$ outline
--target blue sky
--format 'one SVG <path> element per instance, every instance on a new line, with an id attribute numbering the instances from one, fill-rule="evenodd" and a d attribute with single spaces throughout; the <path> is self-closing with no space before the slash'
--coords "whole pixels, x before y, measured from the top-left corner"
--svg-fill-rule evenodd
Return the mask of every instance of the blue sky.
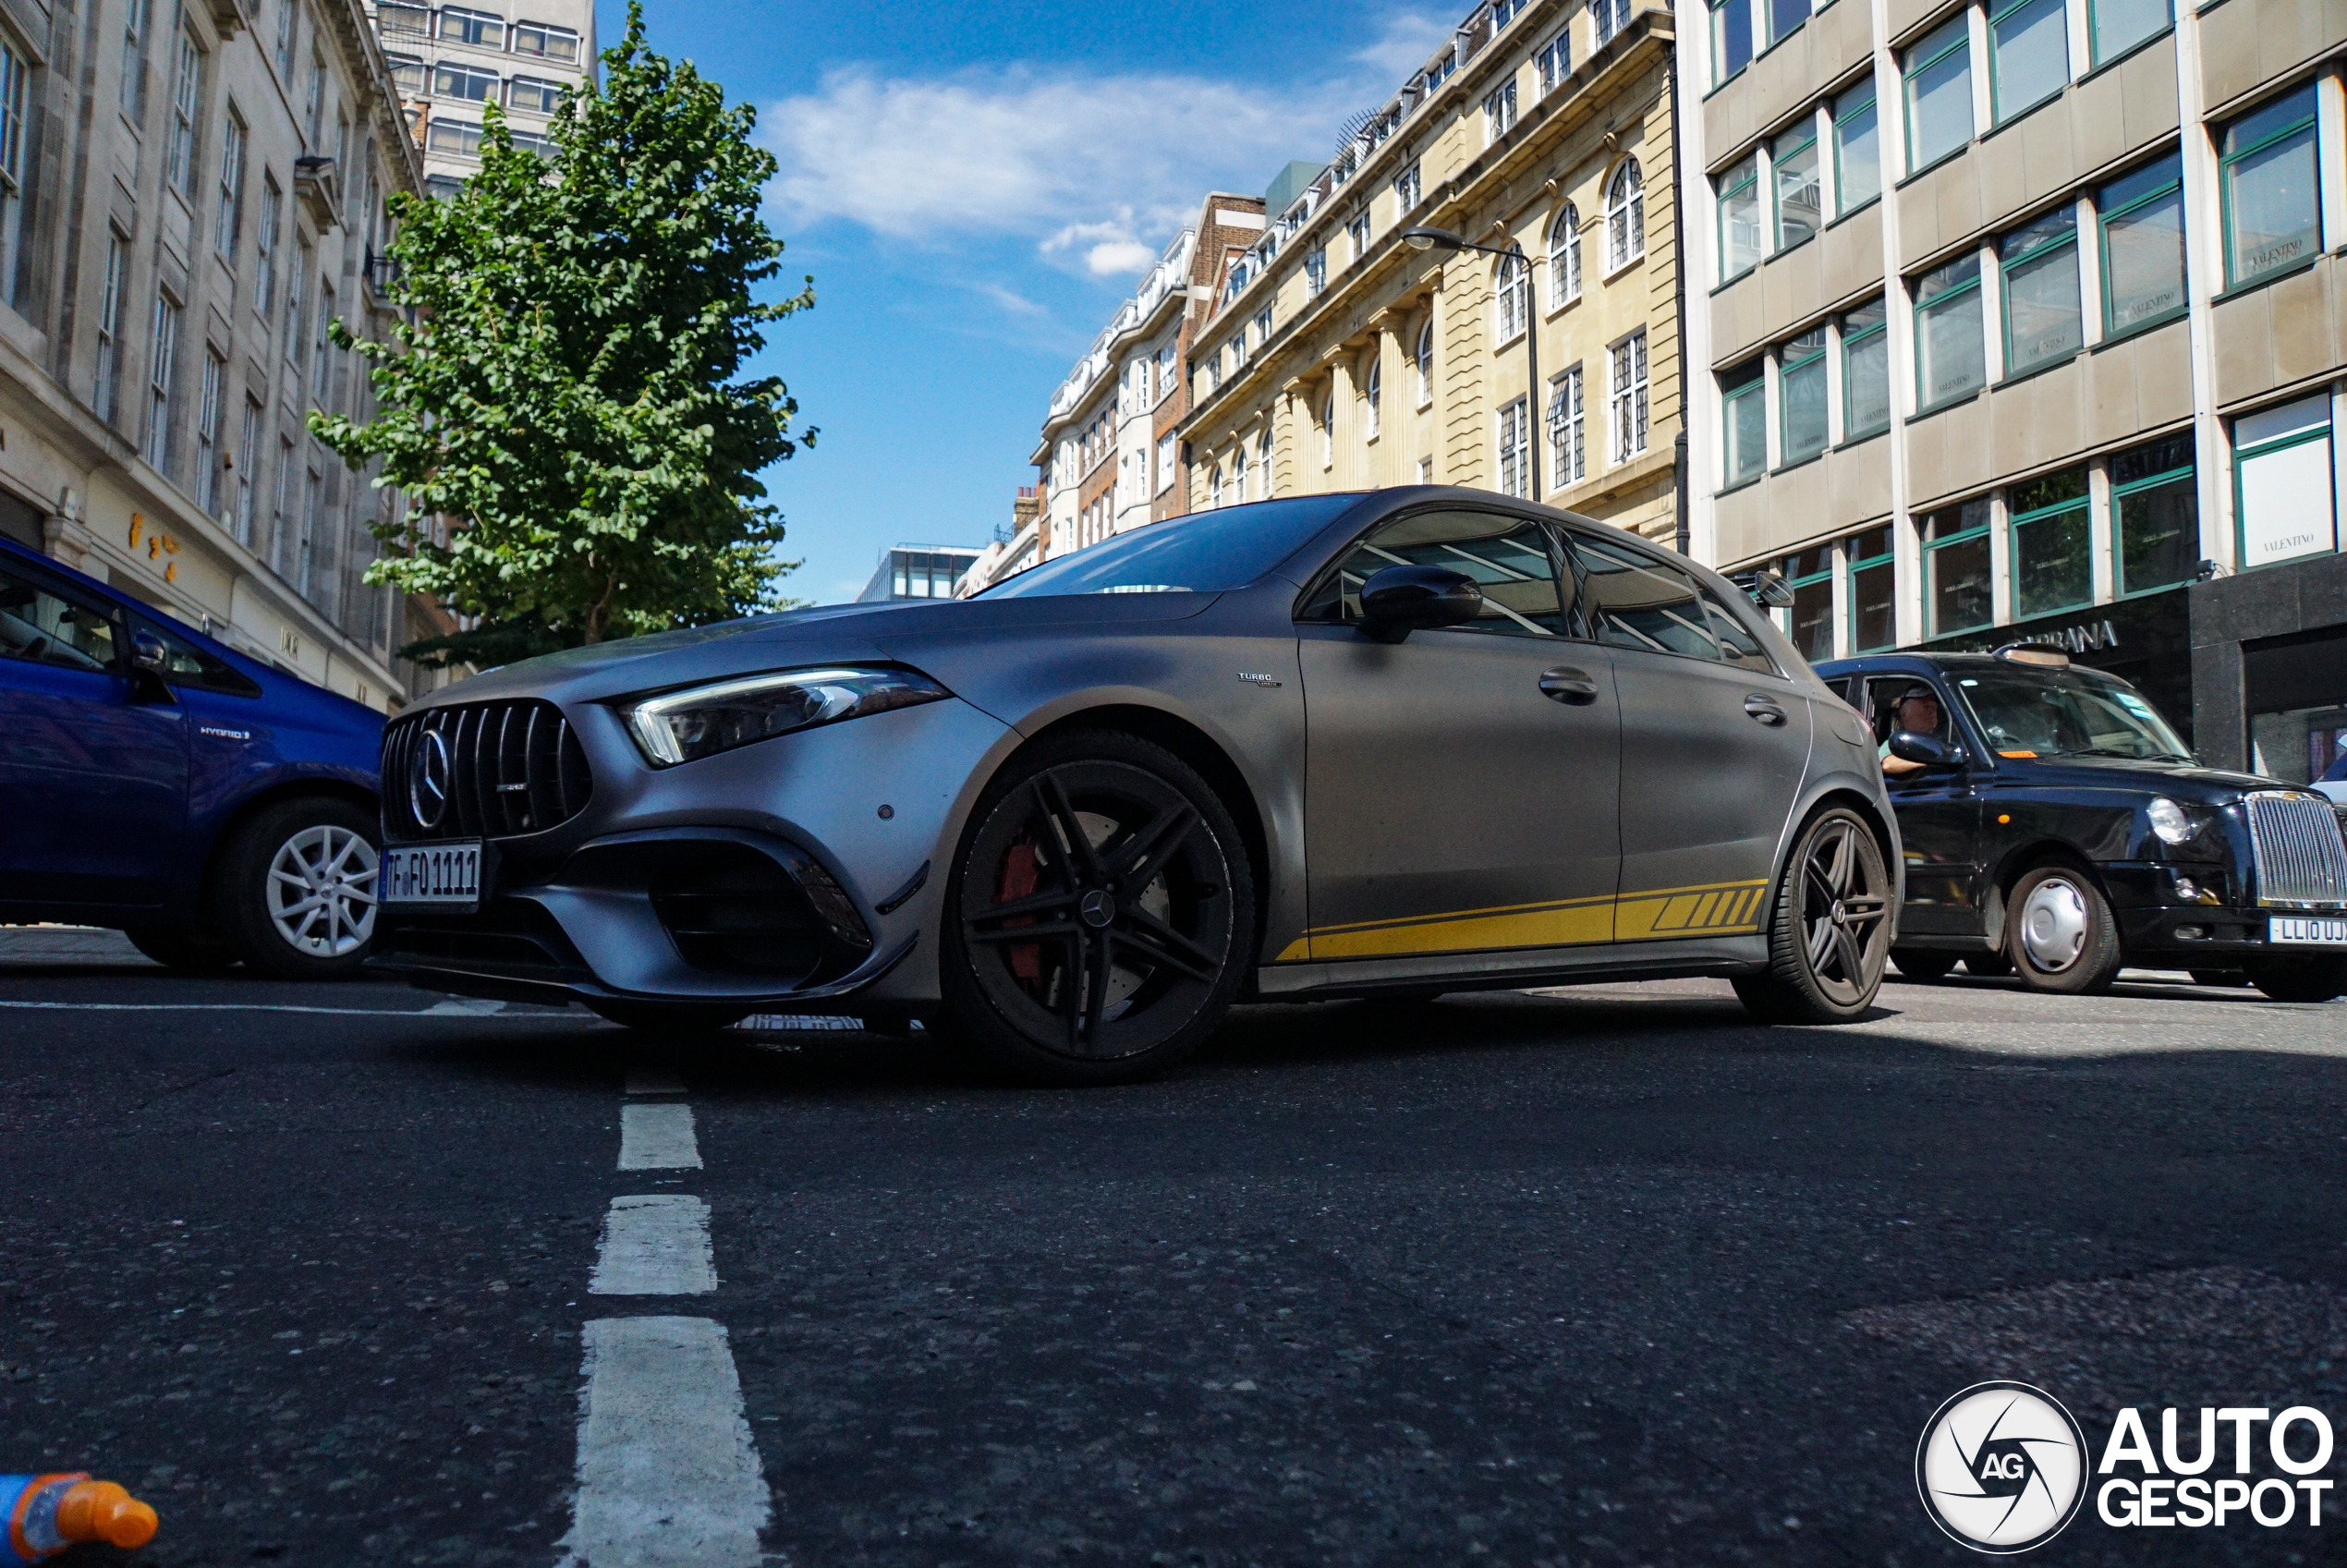
<path id="1" fill-rule="evenodd" d="M 853 598 L 885 546 L 898 541 L 982 544 L 1009 515 L 1051 394 L 1147 265 L 1211 188 L 1258 192 L 1290 157 L 1325 159 L 1347 114 L 1379 105 L 1469 7 L 1467 3 L 1293 1 L 1276 6 L 1155 3 L 814 5 L 758 0 L 646 0 L 651 45 L 695 65 L 760 113 L 760 136 L 782 162 L 768 218 L 787 244 L 785 280 L 814 274 L 818 306 L 777 327 L 757 370 L 784 375 L 819 441 L 766 476 L 790 527 L 786 553 L 805 559 L 787 590 L 820 603 Z M 625 5 L 598 0 L 602 44 L 623 32 Z"/>

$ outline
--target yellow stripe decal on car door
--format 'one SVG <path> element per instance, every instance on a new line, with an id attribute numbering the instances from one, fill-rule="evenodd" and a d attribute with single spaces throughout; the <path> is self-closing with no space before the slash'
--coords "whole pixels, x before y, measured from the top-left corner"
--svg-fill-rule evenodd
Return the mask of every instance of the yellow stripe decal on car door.
<path id="1" fill-rule="evenodd" d="M 1415 955 L 1514 948 L 1560 946 L 1757 931 L 1766 883 L 1752 881 L 1636 893 L 1616 899 L 1596 898 L 1466 911 L 1314 929 L 1286 945 L 1276 962 Z"/>

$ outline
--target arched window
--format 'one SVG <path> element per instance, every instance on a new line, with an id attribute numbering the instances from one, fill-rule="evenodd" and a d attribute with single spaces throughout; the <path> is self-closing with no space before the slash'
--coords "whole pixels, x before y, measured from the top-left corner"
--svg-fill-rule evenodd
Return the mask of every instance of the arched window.
<path id="1" fill-rule="evenodd" d="M 1550 305 L 1551 309 L 1559 308 L 1579 298 L 1581 291 L 1581 256 L 1579 237 L 1580 225 L 1576 208 L 1568 202 L 1559 213 L 1550 230 L 1549 244 L 1550 289 Z"/>
<path id="2" fill-rule="evenodd" d="M 1434 336 L 1431 317 L 1421 326 L 1416 344 L 1413 359 L 1417 383 L 1416 400 L 1418 407 L 1425 407 L 1432 399 L 1432 366 L 1434 348 Z"/>
<path id="3" fill-rule="evenodd" d="M 1209 504 L 1210 508 L 1218 508 L 1223 504 L 1223 469 L 1218 462 L 1211 470 L 1209 495 Z"/>
<path id="4" fill-rule="evenodd" d="M 1323 399 L 1319 419 L 1320 454 L 1323 468 L 1333 467 L 1333 429 L 1334 397 L 1332 389 Z"/>
<path id="5" fill-rule="evenodd" d="M 1616 170 L 1607 188 L 1607 243 L 1609 273 L 1643 255 L 1644 242 L 1643 183 L 1639 164 L 1635 158 L 1626 158 Z"/>
<path id="6" fill-rule="evenodd" d="M 1525 330 L 1530 312 L 1529 265 L 1520 249 L 1514 249 L 1500 259 L 1495 269 L 1495 288 L 1497 298 L 1497 339 L 1505 344 Z"/>
<path id="7" fill-rule="evenodd" d="M 1259 477 L 1258 482 L 1260 498 L 1267 500 L 1273 497 L 1272 437 L 1268 422 L 1258 436 L 1256 466 Z"/>
<path id="8" fill-rule="evenodd" d="M 1248 456 L 1246 444 L 1242 441 L 1235 446 L 1232 460 L 1232 484 L 1231 498 L 1234 504 L 1240 504 L 1251 499 L 1247 493 L 1248 473 Z"/>
<path id="9" fill-rule="evenodd" d="M 1381 357 L 1372 359 L 1368 371 L 1365 385 L 1367 407 L 1367 439 L 1376 439 L 1381 432 Z"/>

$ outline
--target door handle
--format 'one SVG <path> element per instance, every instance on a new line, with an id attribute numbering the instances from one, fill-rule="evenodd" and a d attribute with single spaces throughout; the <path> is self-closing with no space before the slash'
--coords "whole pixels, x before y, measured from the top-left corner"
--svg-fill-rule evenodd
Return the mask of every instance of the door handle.
<path id="1" fill-rule="evenodd" d="M 1784 709 L 1773 699 L 1764 695 L 1756 693 L 1747 696 L 1744 703 L 1744 710 L 1748 716 L 1764 724 L 1774 726 L 1785 723 L 1787 717 Z"/>
<path id="2" fill-rule="evenodd" d="M 1559 666 L 1543 672 L 1539 678 L 1539 688 L 1544 696 L 1564 704 L 1581 706 L 1594 703 L 1599 694 L 1597 684 L 1586 671 L 1572 666 Z"/>

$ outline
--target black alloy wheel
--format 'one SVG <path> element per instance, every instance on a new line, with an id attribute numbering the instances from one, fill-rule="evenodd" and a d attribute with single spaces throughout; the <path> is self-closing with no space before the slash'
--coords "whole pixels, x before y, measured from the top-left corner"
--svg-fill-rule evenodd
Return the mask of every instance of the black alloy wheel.
<path id="1" fill-rule="evenodd" d="M 2249 982 L 2271 1000 L 2289 1003 L 2318 1003 L 2330 1001 L 2347 991 L 2347 958 L 2330 953 L 2253 959 L 2245 975 Z"/>
<path id="2" fill-rule="evenodd" d="M 1866 820 L 1847 808 L 1832 807 L 1818 813 L 1804 829 L 1778 882 L 1769 926 L 1769 968 L 1763 974 L 1735 978 L 1733 986 L 1749 1011 L 1766 1023 L 1826 1024 L 1850 1021 L 1865 1015 L 1875 1000 L 1889 959 L 1892 884 L 1879 845 Z"/>
<path id="3" fill-rule="evenodd" d="M 1910 981 L 1931 982 L 1944 978 L 1954 967 L 1958 954 L 1942 952 L 1894 949 L 1891 956 L 1901 976 Z"/>
<path id="4" fill-rule="evenodd" d="M 1231 817 L 1212 789 L 1176 756 L 1137 737 L 1102 731 L 1056 738 L 1016 760 L 982 797 L 963 843 L 946 905 L 941 969 L 948 1025 L 1011 1073 L 1032 1081 L 1074 1086 L 1128 1082 L 1163 1070 L 1195 1050 L 1235 995 L 1252 956 L 1255 920 L 1251 869 Z"/>

